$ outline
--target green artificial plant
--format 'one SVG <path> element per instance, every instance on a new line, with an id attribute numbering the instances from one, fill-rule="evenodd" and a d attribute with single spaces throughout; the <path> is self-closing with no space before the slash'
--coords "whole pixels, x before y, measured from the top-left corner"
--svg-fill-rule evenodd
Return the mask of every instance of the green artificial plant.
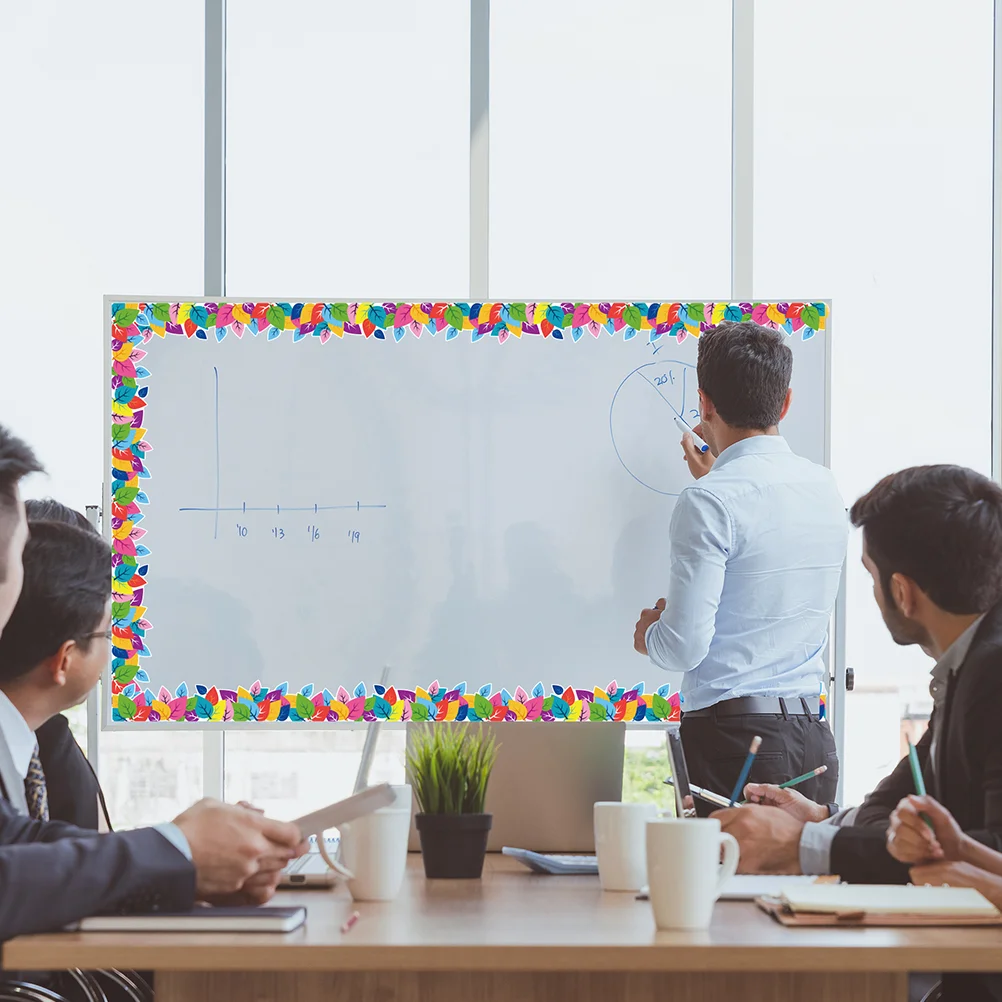
<path id="1" fill-rule="evenodd" d="M 436 722 L 419 729 L 407 754 L 407 774 L 422 814 L 483 814 L 488 782 L 496 759 L 498 747 L 493 734 L 469 724 L 447 725 Z"/>

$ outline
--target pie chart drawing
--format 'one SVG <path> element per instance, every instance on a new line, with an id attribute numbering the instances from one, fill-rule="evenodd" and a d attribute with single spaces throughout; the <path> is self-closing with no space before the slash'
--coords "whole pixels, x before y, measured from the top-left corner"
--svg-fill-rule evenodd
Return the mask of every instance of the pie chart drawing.
<path id="1" fill-rule="evenodd" d="M 666 359 L 648 363 L 633 370 L 620 383 L 610 404 L 610 431 L 613 448 L 625 471 L 641 486 L 662 495 L 677 496 L 692 480 L 677 443 L 681 435 L 673 419 L 680 416 L 691 427 L 699 422 L 696 367 L 689 363 Z"/>

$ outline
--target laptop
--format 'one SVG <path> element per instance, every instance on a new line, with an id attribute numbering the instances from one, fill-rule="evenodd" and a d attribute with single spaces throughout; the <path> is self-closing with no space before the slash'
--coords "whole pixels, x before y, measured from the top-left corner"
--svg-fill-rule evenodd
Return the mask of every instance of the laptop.
<path id="1" fill-rule="evenodd" d="M 328 866 L 320 852 L 316 837 L 310 836 L 310 851 L 291 861 L 283 871 L 279 888 L 328 888 L 334 886 L 339 878 L 339 874 Z M 376 721 L 369 724 L 353 789 L 353 794 L 361 792 L 368 786 L 368 778 L 378 738 L 380 723 Z M 339 837 L 326 837 L 324 841 L 327 852 L 335 859 L 339 853 Z"/>
<path id="2" fill-rule="evenodd" d="M 504 846 L 531 849 L 538 853 L 595 853 L 593 806 L 598 801 L 621 801 L 625 750 L 625 723 L 540 723 L 511 722 L 482 724 L 492 729 L 499 746 L 497 760 L 489 782 L 485 810 L 494 816 L 488 842 L 488 852 L 500 852 Z M 420 851 L 420 840 L 412 819 L 409 850 Z M 433 725 L 467 727 L 466 723 Z"/>

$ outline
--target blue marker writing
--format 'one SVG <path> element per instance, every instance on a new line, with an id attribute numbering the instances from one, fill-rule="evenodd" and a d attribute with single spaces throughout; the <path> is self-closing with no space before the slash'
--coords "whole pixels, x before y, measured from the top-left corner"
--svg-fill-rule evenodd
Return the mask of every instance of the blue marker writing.
<path id="1" fill-rule="evenodd" d="M 699 436 L 681 418 L 676 416 L 674 419 L 675 423 L 684 434 L 691 434 L 694 444 L 698 451 L 705 453 L 709 448 L 707 444 L 703 442 Z"/>

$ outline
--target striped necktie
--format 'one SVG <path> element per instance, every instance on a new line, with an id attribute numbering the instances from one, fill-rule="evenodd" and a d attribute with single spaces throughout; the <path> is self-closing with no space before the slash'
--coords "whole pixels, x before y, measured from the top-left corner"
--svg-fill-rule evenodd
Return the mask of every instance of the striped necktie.
<path id="1" fill-rule="evenodd" d="M 49 822 L 49 813 L 46 782 L 45 777 L 40 760 L 37 745 L 31 758 L 24 785 L 29 814 L 33 820 Z"/>

